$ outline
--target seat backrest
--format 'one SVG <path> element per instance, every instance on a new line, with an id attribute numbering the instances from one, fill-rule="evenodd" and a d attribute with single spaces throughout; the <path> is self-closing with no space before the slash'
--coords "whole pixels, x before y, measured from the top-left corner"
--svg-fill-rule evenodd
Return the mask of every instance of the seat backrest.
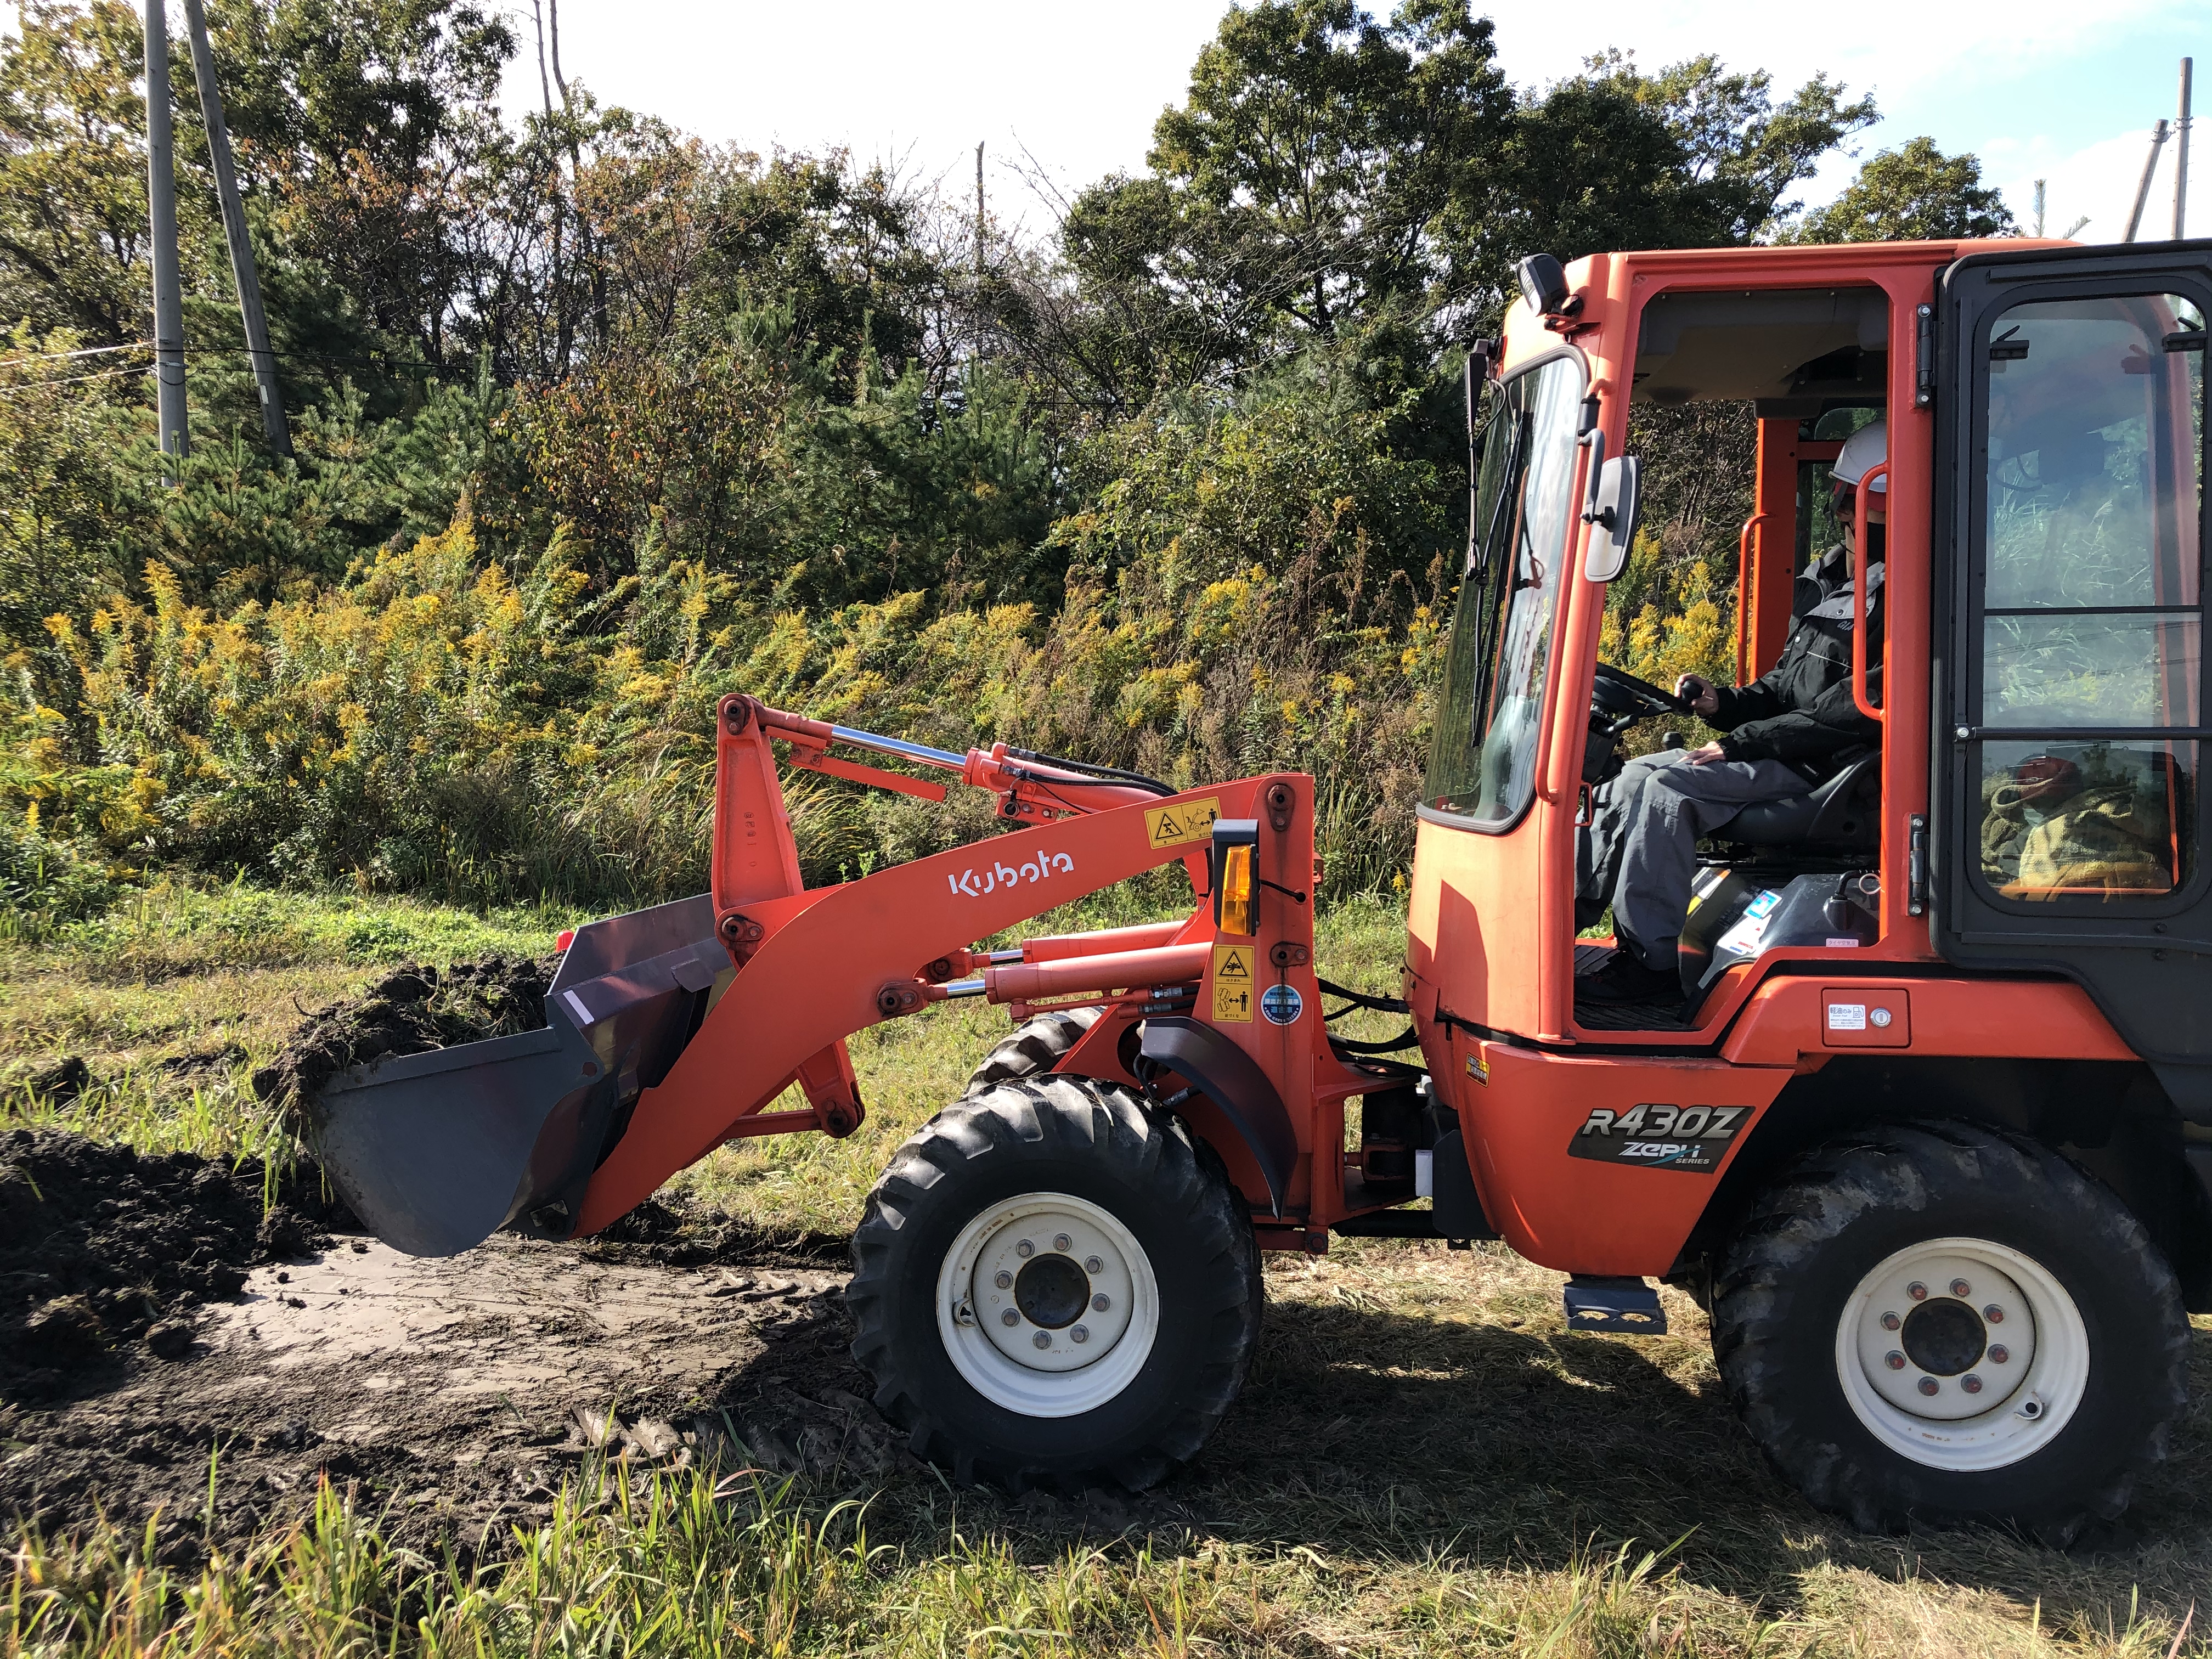
<path id="1" fill-rule="evenodd" d="M 1878 749 L 1850 762 L 1837 775 L 1804 794 L 1746 806 L 1717 832 L 1717 839 L 1738 844 L 1760 846 L 1811 844 L 1855 849 L 1870 848 L 1878 844 L 1881 754 Z"/>

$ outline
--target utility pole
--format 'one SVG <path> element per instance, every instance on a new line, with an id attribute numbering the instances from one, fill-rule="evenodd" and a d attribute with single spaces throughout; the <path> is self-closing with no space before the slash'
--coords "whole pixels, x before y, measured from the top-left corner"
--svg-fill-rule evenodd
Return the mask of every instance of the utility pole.
<path id="1" fill-rule="evenodd" d="M 2177 166 L 2172 211 L 2172 239 L 2179 242 L 2185 237 L 2190 135 L 2191 122 L 2191 87 L 2193 60 L 2185 57 L 2180 60 L 2177 143 Z"/>
<path id="2" fill-rule="evenodd" d="M 2040 240 L 2045 236 L 2046 194 L 2046 179 L 2039 179 L 2034 181 L 2033 236 Z"/>
<path id="3" fill-rule="evenodd" d="M 2151 134 L 2149 146 L 2122 242 L 2131 243 L 2136 240 L 2154 174 L 2159 152 L 2167 136 L 2168 123 L 2162 118 L 2156 121 Z"/>
<path id="4" fill-rule="evenodd" d="M 289 456 L 291 447 L 247 225 L 245 217 L 201 0 L 184 0 L 195 72 L 248 351 L 254 372 L 266 440 L 275 455 Z"/>
<path id="5" fill-rule="evenodd" d="M 181 463 L 188 450 L 180 275 L 174 191 L 168 40 L 163 0 L 144 0 L 144 27 L 149 226 L 153 289 L 157 408 L 161 444 L 172 483 L 179 481 Z"/>

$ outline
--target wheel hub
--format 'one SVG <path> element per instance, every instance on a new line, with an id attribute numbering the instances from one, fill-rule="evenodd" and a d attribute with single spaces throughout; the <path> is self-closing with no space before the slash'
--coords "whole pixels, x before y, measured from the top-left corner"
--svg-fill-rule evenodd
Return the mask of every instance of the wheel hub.
<path id="1" fill-rule="evenodd" d="M 1126 1388 L 1151 1352 L 1158 1326 L 1158 1291 L 1150 1261 L 1129 1230 L 1104 1208 L 1070 1194 L 1034 1192 L 994 1204 L 972 1220 L 956 1240 L 939 1277 L 939 1323 L 948 1352 L 964 1377 L 994 1402 L 1033 1416 L 1063 1416 L 1095 1408 Z"/>
<path id="2" fill-rule="evenodd" d="M 1060 1330 L 1073 1324 L 1084 1313 L 1092 1297 L 1089 1276 L 1068 1257 L 1055 1253 L 1035 1257 L 1017 1274 L 1013 1289 L 1016 1310 L 1025 1319 L 1048 1330 Z"/>
<path id="3" fill-rule="evenodd" d="M 1942 1378 L 1962 1375 L 1983 1358 L 1988 1345 L 1982 1316 L 1968 1304 L 1953 1297 L 1925 1302 L 1905 1316 L 1901 1326 L 1901 1346 L 1911 1364 Z"/>
<path id="4" fill-rule="evenodd" d="M 2009 1247 L 1977 1238 L 1936 1239 L 1898 1251 L 1865 1276 L 1846 1305 L 1838 1329 L 1837 1365 L 1846 1398 L 1861 1421 L 1890 1448 L 1929 1466 L 1966 1470 L 2000 1468 L 2027 1455 L 2064 1427 L 2087 1385 L 2087 1340 L 2080 1314 L 2063 1285 L 2033 1259 Z"/>

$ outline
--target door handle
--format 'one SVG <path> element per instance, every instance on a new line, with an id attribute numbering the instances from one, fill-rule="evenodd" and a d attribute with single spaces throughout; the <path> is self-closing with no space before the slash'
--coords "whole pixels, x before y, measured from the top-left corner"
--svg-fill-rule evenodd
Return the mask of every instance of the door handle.
<path id="1" fill-rule="evenodd" d="M 1878 478 L 1886 482 L 1890 471 L 1886 462 L 1869 469 L 1860 479 L 1856 491 L 1854 544 L 1858 568 L 1853 578 L 1853 625 L 1851 685 L 1854 703 L 1863 715 L 1879 723 L 1887 721 L 1883 709 L 1871 702 L 1867 696 L 1868 656 L 1866 629 L 1869 563 L 1867 557 L 1868 511 L 1872 483 Z"/>

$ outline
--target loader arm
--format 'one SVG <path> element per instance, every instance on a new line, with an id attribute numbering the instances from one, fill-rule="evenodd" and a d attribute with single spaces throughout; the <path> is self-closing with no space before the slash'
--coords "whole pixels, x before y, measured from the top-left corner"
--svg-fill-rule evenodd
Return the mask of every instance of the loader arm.
<path id="1" fill-rule="evenodd" d="M 793 1131 L 850 1134 L 866 1114 L 844 1039 L 866 1027 L 955 997 L 983 996 L 1025 1019 L 1033 1006 L 1122 1005 L 1133 1018 L 1209 1012 L 1252 1065 L 1186 1076 L 1188 1111 L 1221 1110 L 1220 1131 L 1252 1145 L 1223 1149 L 1241 1186 L 1282 1217 L 1319 1127 L 1293 1129 L 1284 1103 L 1360 1093 L 1367 1082 L 1334 1065 L 1319 1020 L 1279 1019 L 1282 1008 L 1319 1007 L 1311 964 L 1312 779 L 1298 774 L 1253 778 L 1180 792 L 1151 780 L 997 745 L 962 754 L 817 722 L 736 696 L 719 705 L 711 893 L 580 927 L 570 938 L 547 998 L 547 1030 L 350 1067 L 303 1104 L 318 1157 L 356 1214 L 386 1241 L 417 1255 L 453 1255 L 512 1224 L 540 1237 L 571 1237 L 603 1230 L 718 1144 Z M 833 744 L 890 757 L 993 793 L 1012 832 L 823 889 L 805 887 L 779 764 L 938 800 L 945 785 L 828 753 Z M 1178 858 L 1203 891 L 1216 820 L 1267 820 L 1256 872 L 1272 895 L 1248 917 L 1226 989 L 1210 905 L 1176 922 L 1029 940 L 1015 951 L 971 948 L 1008 927 Z M 1229 1073 L 1269 1079 L 1257 1121 Z M 1131 1061 L 1108 1047 L 1088 1062 L 1129 1083 Z M 769 1109 L 796 1085 L 805 1103 Z"/>
<path id="2" fill-rule="evenodd" d="M 802 767 L 848 733 L 737 696 L 720 709 L 713 876 L 717 927 L 738 969 L 663 1080 L 641 1092 L 625 1132 L 592 1176 L 574 1231 L 593 1233 L 627 1212 L 672 1176 L 764 1117 L 802 1119 L 803 1114 L 765 1111 L 795 1081 L 806 1085 L 818 1123 L 793 1122 L 837 1131 L 858 1122 L 860 1102 L 842 1043 L 849 1034 L 954 994 L 929 976 L 933 965 L 969 959 L 965 946 L 1052 908 L 1179 857 L 1204 868 L 1205 835 L 1214 817 L 1254 817 L 1261 778 L 1165 796 L 978 750 L 959 759 L 963 781 L 1001 795 L 1000 814 L 1030 827 L 823 889 L 801 887 L 772 743 L 791 742 Z M 1131 979 L 1102 989 L 1131 989 L 1160 971 L 1157 948 L 1124 951 Z M 1202 945 L 1212 933 L 1203 912 L 1170 934 Z M 908 758 L 945 765 L 956 757 L 911 745 L 885 746 Z M 870 769 L 841 762 L 835 774 L 871 782 Z"/>

